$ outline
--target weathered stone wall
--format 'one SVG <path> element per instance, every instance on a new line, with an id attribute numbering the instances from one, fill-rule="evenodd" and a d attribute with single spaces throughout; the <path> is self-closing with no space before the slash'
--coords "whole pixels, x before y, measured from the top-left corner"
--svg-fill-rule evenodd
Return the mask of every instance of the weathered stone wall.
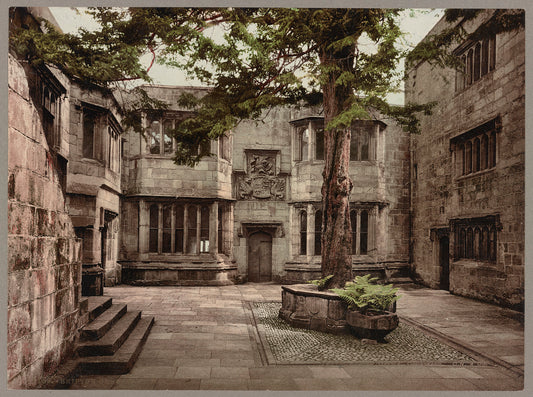
<path id="1" fill-rule="evenodd" d="M 439 100 L 432 116 L 422 118 L 422 134 L 412 137 L 413 168 L 412 191 L 412 221 L 413 269 L 425 284 L 438 288 L 441 269 L 438 260 L 438 243 L 430 239 L 430 229 L 449 228 L 451 219 L 480 217 L 490 215 L 498 215 L 502 228 L 497 234 L 497 257 L 495 261 L 455 260 L 454 255 L 453 232 L 450 227 L 450 292 L 502 304 L 520 307 L 523 302 L 524 274 L 524 188 L 525 126 L 524 83 L 525 63 L 524 59 L 525 39 L 523 31 L 519 31 L 496 36 L 496 68 L 462 91 L 455 92 L 455 71 L 434 69 L 425 63 L 416 66 L 409 71 L 406 86 L 406 101 L 421 102 Z M 497 134 L 496 167 L 463 176 L 454 171 L 454 154 L 450 140 L 498 116 L 501 121 L 501 130 Z M 481 19 L 466 28 L 472 29 L 483 20 Z M 442 20 L 435 29 L 442 29 L 445 24 Z"/>
<path id="2" fill-rule="evenodd" d="M 104 90 L 97 87 L 81 87 L 73 82 L 70 89 L 69 106 L 69 132 L 68 136 L 70 145 L 67 185 L 69 212 L 76 227 L 80 228 L 78 233 L 83 236 L 83 264 L 88 265 L 100 265 L 104 270 L 104 281 L 107 286 L 113 285 L 120 281 L 121 269 L 117 262 L 118 256 L 118 220 L 105 220 L 105 211 L 118 215 L 120 211 L 121 173 L 120 166 L 113 169 L 108 160 L 109 144 L 107 140 L 107 133 L 109 118 L 115 118 L 119 123 L 121 118 L 117 103 L 112 95 Z M 95 133 L 100 135 L 93 143 L 94 150 L 101 153 L 100 158 L 83 157 L 84 146 L 88 143 L 83 142 L 84 136 L 83 114 L 86 106 L 91 106 L 100 109 L 101 118 L 95 127 Z M 102 247 L 102 228 L 107 222 L 105 247 Z M 120 148 L 115 147 L 115 156 L 120 157 Z M 119 146 L 123 136 L 118 136 L 117 142 Z"/>
<path id="3" fill-rule="evenodd" d="M 382 118 L 381 120 L 388 125 L 383 132 L 384 138 L 384 157 L 383 166 L 379 165 L 382 176 L 379 180 L 380 184 L 378 191 L 383 192 L 385 205 L 378 213 L 378 221 L 376 227 L 376 237 L 377 261 L 388 264 L 407 264 L 409 256 L 410 191 L 409 187 L 410 169 L 409 135 L 391 119 Z"/>
<path id="4" fill-rule="evenodd" d="M 272 273 L 273 279 L 278 280 L 284 275 L 284 264 L 289 258 L 289 250 L 290 236 L 288 232 L 290 224 L 288 202 L 292 194 L 288 178 L 291 168 L 291 127 L 289 123 L 292 114 L 288 108 L 277 108 L 271 110 L 266 118 L 260 123 L 250 122 L 243 122 L 234 130 L 233 145 L 233 165 L 236 197 L 234 217 L 234 256 L 238 266 L 239 275 L 247 276 L 249 263 L 248 256 L 249 246 L 248 242 L 251 232 L 263 230 L 272 235 Z M 243 190 L 240 185 L 242 178 L 260 179 L 261 175 L 255 175 L 250 166 L 253 156 L 257 156 L 261 159 L 268 158 L 272 168 L 271 178 L 284 181 L 285 187 L 277 198 L 271 191 L 264 193 L 269 197 L 262 198 L 262 191 L 243 196 Z"/>
<path id="5" fill-rule="evenodd" d="M 81 294 L 81 278 L 80 245 L 75 235 L 65 205 L 65 200 L 57 171 L 53 166 L 38 111 L 31 99 L 25 70 L 18 61 L 9 56 L 8 200 L 8 320 L 7 347 L 8 387 L 13 388 L 32 388 L 53 372 L 60 362 L 71 354 L 78 327 L 78 304 Z M 63 106 L 62 119 L 68 126 L 68 107 Z M 68 148 L 61 146 L 63 156 Z M 67 134 L 62 126 L 62 136 Z"/>

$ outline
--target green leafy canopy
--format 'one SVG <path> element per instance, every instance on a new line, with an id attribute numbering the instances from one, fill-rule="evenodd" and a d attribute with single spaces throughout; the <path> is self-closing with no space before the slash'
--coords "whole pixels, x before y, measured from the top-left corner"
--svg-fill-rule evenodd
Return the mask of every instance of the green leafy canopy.
<path id="1" fill-rule="evenodd" d="M 113 88 L 132 81 L 150 82 L 149 69 L 156 62 L 184 71 L 211 88 L 203 97 L 194 99 L 184 97 L 180 101 L 194 111 L 174 132 L 179 143 L 175 155 L 175 163 L 193 165 L 205 154 L 205 143 L 220 136 L 237 125 L 243 119 L 260 119 L 267 109 L 281 105 L 317 104 L 331 94 L 337 97 L 339 105 L 332 114 L 326 114 L 327 129 L 349 127 L 355 118 L 370 118 L 367 109 L 373 108 L 394 118 L 409 132 L 418 132 L 418 113 L 430 111 L 433 104 L 408 104 L 403 107 L 386 104 L 386 95 L 396 90 L 401 77 L 396 73 L 398 62 L 408 54 L 398 46 L 402 36 L 399 24 L 401 9 L 221 8 L 134 8 L 96 7 L 87 11 L 101 26 L 95 31 L 80 29 L 77 34 L 62 33 L 43 20 L 44 30 L 24 28 L 10 31 L 10 46 L 29 63 L 54 65 L 67 75 L 87 83 Z M 447 45 L 462 33 L 460 29 L 451 29 L 428 40 L 409 56 L 409 61 L 431 60 L 441 65 L 454 63 L 446 51 Z M 135 112 L 165 107 L 138 88 L 126 106 L 125 125 L 142 132 L 139 116 Z M 521 14 L 497 11 L 493 28 L 510 29 L 520 22 Z M 453 10 L 447 14 L 450 20 L 474 18 L 477 13 Z M 140 60 L 146 54 L 152 60 L 147 68 Z M 330 82 L 334 82 L 334 93 L 324 89 Z M 369 45 L 373 51 L 365 50 Z"/>

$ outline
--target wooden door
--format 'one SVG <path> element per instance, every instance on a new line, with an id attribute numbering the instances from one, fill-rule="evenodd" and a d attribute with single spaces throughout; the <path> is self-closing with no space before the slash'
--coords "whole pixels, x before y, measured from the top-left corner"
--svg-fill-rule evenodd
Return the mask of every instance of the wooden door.
<path id="1" fill-rule="evenodd" d="M 248 243 L 248 281 L 253 282 L 267 282 L 272 280 L 272 238 L 268 233 L 262 232 L 257 232 L 249 236 Z"/>

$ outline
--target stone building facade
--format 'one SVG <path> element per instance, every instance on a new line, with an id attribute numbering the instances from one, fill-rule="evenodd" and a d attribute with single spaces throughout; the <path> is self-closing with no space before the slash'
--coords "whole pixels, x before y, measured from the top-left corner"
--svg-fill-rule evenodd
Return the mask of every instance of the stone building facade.
<path id="1" fill-rule="evenodd" d="M 216 285 L 242 281 L 263 282 L 268 281 L 299 282 L 320 276 L 320 229 L 323 158 L 323 118 L 314 110 L 297 111 L 289 108 L 272 109 L 262 122 L 243 122 L 226 136 L 211 144 L 212 157 L 205 158 L 196 167 L 176 166 L 172 160 L 174 142 L 170 133 L 175 124 L 187 111 L 172 105 L 183 91 L 201 96 L 202 89 L 181 87 L 151 86 L 144 88 L 153 96 L 168 103 L 171 108 L 155 118 L 145 115 L 146 137 L 133 132 L 125 133 L 120 261 L 124 282 L 139 285 Z M 409 137 L 390 120 L 368 121 L 361 120 L 354 124 L 351 170 L 354 187 L 351 198 L 354 235 L 353 260 L 355 271 L 388 275 L 405 273 L 408 265 L 409 213 Z"/>
<path id="2" fill-rule="evenodd" d="M 422 133 L 411 137 L 411 217 L 412 270 L 422 282 L 432 287 L 448 289 L 453 293 L 520 308 L 524 301 L 524 220 L 525 198 L 524 194 L 525 132 L 525 36 L 523 29 L 508 33 L 495 35 L 482 41 L 458 43 L 453 52 L 464 60 L 465 68 L 461 71 L 436 69 L 426 63 L 416 65 L 407 71 L 406 90 L 406 102 L 426 102 L 439 100 L 433 115 L 421 118 Z M 480 17 L 464 27 L 470 32 L 491 17 L 491 12 L 486 12 Z M 431 32 L 437 32 L 445 27 L 444 21 L 440 21 Z"/>
<path id="3" fill-rule="evenodd" d="M 73 344 L 80 325 L 79 304 L 81 296 L 81 242 L 76 236 L 66 199 L 67 162 L 70 156 L 69 133 L 69 82 L 60 74 L 45 68 L 32 68 L 9 54 L 8 61 L 9 80 L 8 85 L 8 205 L 7 240 L 8 244 L 7 273 L 7 377 L 9 388 L 34 387 L 54 371 L 65 358 L 71 356 Z M 33 17 L 26 13 L 11 14 L 13 23 L 17 25 L 34 23 Z M 50 16 L 42 10 L 33 10 L 37 15 Z"/>

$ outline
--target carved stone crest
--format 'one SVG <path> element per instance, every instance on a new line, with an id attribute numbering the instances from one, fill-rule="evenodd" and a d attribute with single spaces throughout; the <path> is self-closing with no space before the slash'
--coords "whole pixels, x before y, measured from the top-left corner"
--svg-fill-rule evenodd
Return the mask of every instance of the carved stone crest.
<path id="1" fill-rule="evenodd" d="M 247 153 L 247 167 L 248 173 L 244 175 L 239 175 L 237 182 L 237 195 L 238 199 L 260 199 L 283 200 L 285 196 L 285 187 L 286 183 L 283 177 L 276 176 L 276 155 L 270 151 L 263 152 L 257 151 Z"/>

